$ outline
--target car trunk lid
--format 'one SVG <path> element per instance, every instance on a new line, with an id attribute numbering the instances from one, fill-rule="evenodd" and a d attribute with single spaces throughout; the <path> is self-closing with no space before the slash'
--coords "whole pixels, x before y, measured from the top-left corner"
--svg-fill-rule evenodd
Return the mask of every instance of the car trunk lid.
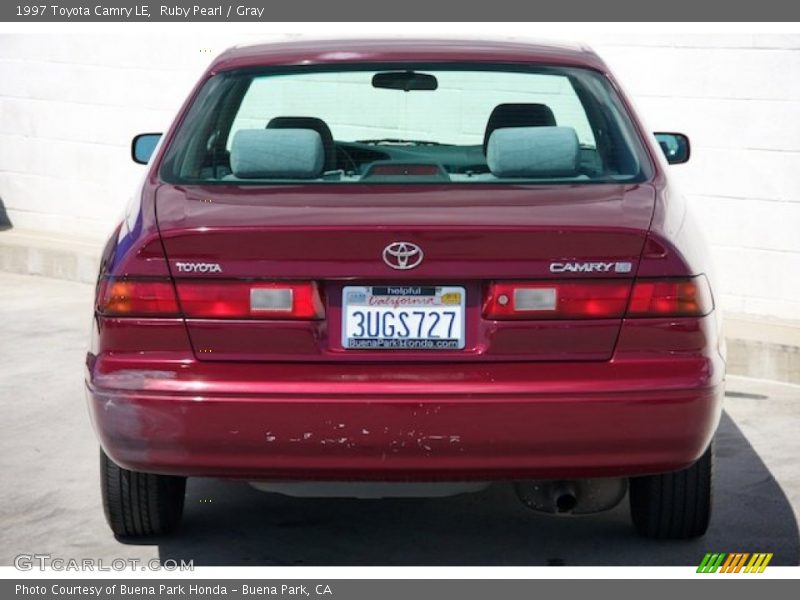
<path id="1" fill-rule="evenodd" d="M 485 186 L 481 185 L 336 185 L 250 186 L 161 186 L 157 193 L 158 222 L 168 262 L 180 296 L 182 282 L 200 281 L 235 282 L 315 281 L 322 294 L 325 318 L 312 320 L 187 318 L 186 322 L 197 357 L 202 360 L 329 361 L 544 360 L 605 360 L 611 356 L 622 318 L 497 320 L 484 318 L 481 313 L 488 283 L 495 280 L 551 281 L 592 279 L 629 281 L 635 272 L 653 211 L 654 189 L 648 185 Z M 465 346 L 458 350 L 349 350 L 341 346 L 343 289 L 347 286 L 397 285 L 460 286 L 465 294 Z M 384 259 L 384 249 L 398 241 L 420 247 L 425 257 L 413 270 L 393 269 Z"/>

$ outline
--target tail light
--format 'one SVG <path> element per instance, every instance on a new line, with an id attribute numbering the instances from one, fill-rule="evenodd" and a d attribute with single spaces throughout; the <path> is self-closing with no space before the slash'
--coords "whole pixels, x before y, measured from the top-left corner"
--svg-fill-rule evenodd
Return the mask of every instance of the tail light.
<path id="1" fill-rule="evenodd" d="M 163 317 L 180 315 L 172 282 L 168 279 L 124 279 L 108 278 L 101 280 L 97 295 L 96 308 L 99 313 L 108 316 L 159 316 Z"/>
<path id="2" fill-rule="evenodd" d="M 529 282 L 500 281 L 489 284 L 483 307 L 483 316 L 490 319 L 578 319 L 601 318 L 704 316 L 714 308 L 707 279 L 702 275 L 694 278 L 674 278 L 653 280 L 567 281 Z"/>
<path id="3" fill-rule="evenodd" d="M 179 282 L 175 285 L 168 279 L 121 279 L 109 278 L 101 281 L 97 297 L 97 312 L 106 316 L 153 317 L 171 317 L 183 315 L 196 318 L 308 319 L 318 319 L 324 317 L 324 310 L 317 285 L 311 282 Z"/>
<path id="4" fill-rule="evenodd" d="M 710 287 L 705 276 L 701 275 L 693 278 L 670 279 L 654 280 L 646 279 L 636 280 L 632 289 L 631 298 L 627 312 L 628 317 L 688 316 L 702 316 L 710 313 L 713 308 L 713 302 Z"/>
<path id="5" fill-rule="evenodd" d="M 558 319 L 581 318 L 618 318 L 623 315 L 627 304 L 630 288 L 630 281 L 593 281 L 577 282 L 573 281 L 537 282 L 495 282 L 490 285 L 483 309 L 484 317 L 496 319 Z"/>
<path id="6" fill-rule="evenodd" d="M 304 319 L 319 319 L 325 315 L 317 284 L 313 282 L 209 282 L 183 281 L 177 283 L 177 289 L 182 309 L 187 317 L 202 318 Z"/>

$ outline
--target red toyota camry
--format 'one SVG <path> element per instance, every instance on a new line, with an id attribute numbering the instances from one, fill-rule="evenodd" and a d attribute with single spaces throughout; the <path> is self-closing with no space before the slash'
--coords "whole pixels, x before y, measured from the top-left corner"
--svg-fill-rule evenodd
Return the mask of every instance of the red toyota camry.
<path id="1" fill-rule="evenodd" d="M 148 164 L 143 184 L 103 251 L 86 376 L 90 413 L 100 441 L 104 506 L 110 527 L 119 536 L 160 535 L 175 528 L 181 518 L 186 476 L 237 478 L 274 493 L 368 497 L 467 493 L 501 480 L 514 485 L 522 501 L 535 510 L 580 515 L 612 508 L 628 494 L 635 531 L 648 537 L 681 538 L 703 535 L 710 516 L 712 440 L 721 412 L 725 362 L 707 249 L 684 199 L 670 182 L 667 164 L 689 160 L 689 140 L 681 134 L 647 132 L 604 62 L 588 48 L 476 41 L 362 40 L 267 44 L 230 49 L 211 63 L 167 133 L 138 135 L 132 146 L 133 160 Z"/>

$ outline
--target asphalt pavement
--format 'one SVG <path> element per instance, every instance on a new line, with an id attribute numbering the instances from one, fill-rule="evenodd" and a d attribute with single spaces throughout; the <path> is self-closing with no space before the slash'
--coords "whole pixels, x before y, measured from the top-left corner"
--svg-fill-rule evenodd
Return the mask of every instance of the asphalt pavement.
<path id="1" fill-rule="evenodd" d="M 0 565 L 10 565 L 18 554 L 46 553 L 59 558 L 120 558 L 192 560 L 197 565 L 697 565 L 705 552 L 774 552 L 773 565 L 798 565 L 800 556 L 797 516 L 800 511 L 800 437 L 796 435 L 800 404 L 800 387 L 730 377 L 725 414 L 716 441 L 714 516 L 708 535 L 698 540 L 658 542 L 637 538 L 629 521 L 627 500 L 611 512 L 585 517 L 551 517 L 533 513 L 520 504 L 509 485 L 495 485 L 482 492 L 446 498 L 364 500 L 291 498 L 257 491 L 245 483 L 203 479 L 189 480 L 184 521 L 177 534 L 142 545 L 116 540 L 105 525 L 100 501 L 97 444 L 87 414 L 83 386 L 83 364 L 90 327 L 93 287 L 87 284 L 0 272 L 0 401 L 4 402 L 0 440 Z"/>

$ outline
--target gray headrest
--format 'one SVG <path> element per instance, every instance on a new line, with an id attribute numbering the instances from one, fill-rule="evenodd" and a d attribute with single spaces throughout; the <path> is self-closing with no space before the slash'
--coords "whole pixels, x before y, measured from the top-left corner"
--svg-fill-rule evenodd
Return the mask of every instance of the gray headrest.
<path id="1" fill-rule="evenodd" d="M 487 151 L 487 163 L 492 174 L 498 177 L 569 177 L 578 175 L 580 150 L 577 134 L 573 128 L 569 127 L 545 126 L 547 127 L 518 127 L 497 129 L 490 135 Z"/>
<path id="2" fill-rule="evenodd" d="M 324 161 L 324 151 L 322 141 L 318 132 L 311 129 L 244 129 L 236 132 L 232 142 L 230 158 L 232 172 L 238 178 L 278 178 L 311 179 L 318 178 L 322 172 Z"/>
<path id="3" fill-rule="evenodd" d="M 496 106 L 493 110 L 487 122 L 484 136 L 483 149 L 485 154 L 487 150 L 489 138 L 494 131 L 501 128 L 518 127 L 531 127 L 556 126 L 557 122 L 551 109 L 546 104 L 532 103 L 504 103 Z"/>

